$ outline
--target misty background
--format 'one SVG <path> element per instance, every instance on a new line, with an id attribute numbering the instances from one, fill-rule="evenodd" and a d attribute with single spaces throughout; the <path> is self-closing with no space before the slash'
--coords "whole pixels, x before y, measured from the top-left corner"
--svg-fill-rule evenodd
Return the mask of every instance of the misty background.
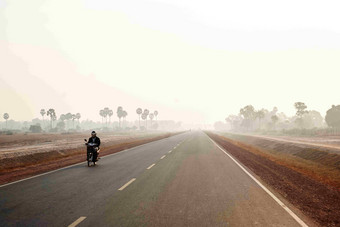
<path id="1" fill-rule="evenodd" d="M 99 111 L 107 106 L 114 111 L 109 128 L 118 127 L 117 107 L 122 106 L 127 113 L 125 126 L 131 129 L 138 124 L 137 108 L 159 111 L 157 127 L 161 127 L 160 122 L 170 122 L 172 128 L 215 128 L 216 122 L 223 122 L 223 129 L 238 129 L 246 131 L 258 129 L 278 130 L 296 128 L 330 127 L 325 120 L 326 112 L 334 105 L 340 104 L 338 88 L 340 49 L 339 1 L 245 1 L 225 1 L 153 0 L 129 0 L 125 1 L 85 0 L 68 1 L 60 0 L 0 1 L 0 101 L 1 127 L 9 127 L 3 117 L 6 112 L 10 115 L 7 123 L 13 129 L 28 128 L 33 124 L 48 124 L 49 117 L 42 121 L 40 110 L 53 108 L 56 113 L 55 128 L 62 114 L 81 114 L 78 124 L 84 128 L 91 128 L 91 122 L 96 122 L 97 127 L 104 127 Z M 308 116 L 315 111 L 317 118 L 321 120 L 309 125 L 296 125 L 296 111 L 295 102 L 304 102 L 308 107 Z M 240 113 L 240 109 L 252 104 L 254 112 L 264 109 L 265 117 L 262 124 L 257 116 L 252 121 Z M 225 120 L 230 114 L 243 118 L 238 125 Z M 65 129 L 76 128 L 70 120 L 65 120 Z M 279 119 L 274 125 L 272 118 L 275 114 Z M 274 106 L 278 111 L 273 114 Z"/>

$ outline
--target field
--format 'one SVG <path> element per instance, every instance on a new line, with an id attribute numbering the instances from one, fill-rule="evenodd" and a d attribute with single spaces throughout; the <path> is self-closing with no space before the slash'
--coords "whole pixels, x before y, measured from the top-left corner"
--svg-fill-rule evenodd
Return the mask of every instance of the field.
<path id="1" fill-rule="evenodd" d="M 20 134 L 8 135 L 0 135 L 0 160 L 4 158 L 10 158 L 14 157 L 25 156 L 29 154 L 44 153 L 48 152 L 72 149 L 84 147 L 84 139 L 88 139 L 90 135 L 88 133 L 60 134 L 24 134 Z M 118 141 L 132 139 L 147 137 L 154 135 L 155 134 L 146 134 L 140 133 L 128 134 L 106 133 L 102 133 L 104 134 L 98 135 L 101 139 L 102 143 L 107 144 L 114 144 Z"/>
<path id="2" fill-rule="evenodd" d="M 263 181 L 301 210 L 305 214 L 310 217 L 320 226 L 340 226 L 340 152 L 334 148 L 324 147 L 320 146 L 323 142 L 318 141 L 318 145 L 312 145 L 313 141 L 306 143 L 297 143 L 286 138 L 283 140 L 276 140 L 272 138 L 266 138 L 254 136 L 223 133 L 216 134 L 209 132 L 208 135 L 218 143 Z"/>
<path id="3" fill-rule="evenodd" d="M 34 175 L 73 164 L 81 162 L 86 160 L 84 140 L 89 138 L 89 134 L 78 133 L 73 134 L 26 134 L 0 135 L 0 160 L 2 163 L 0 167 L 0 184 L 2 184 Z M 146 143 L 168 137 L 175 133 L 157 132 L 159 133 L 137 133 L 129 134 L 105 133 L 98 135 L 101 139 L 101 149 L 100 156 L 114 153 L 126 149 Z"/>

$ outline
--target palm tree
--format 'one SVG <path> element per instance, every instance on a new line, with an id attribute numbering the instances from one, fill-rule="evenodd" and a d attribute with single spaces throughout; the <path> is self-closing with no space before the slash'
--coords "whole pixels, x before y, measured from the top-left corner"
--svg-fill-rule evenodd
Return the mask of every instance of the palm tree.
<path id="1" fill-rule="evenodd" d="M 80 125 L 80 123 L 79 119 L 81 118 L 81 114 L 80 113 L 76 113 L 76 118 L 78 121 L 78 125 Z"/>
<path id="2" fill-rule="evenodd" d="M 121 129 L 121 119 L 123 116 L 123 109 L 120 105 L 117 109 L 117 116 L 119 119 L 119 126 Z"/>
<path id="3" fill-rule="evenodd" d="M 154 115 L 156 119 L 157 122 L 158 111 L 156 111 L 158 110 L 154 111 Z"/>
<path id="4" fill-rule="evenodd" d="M 7 121 L 9 118 L 9 114 L 8 113 L 4 113 L 3 116 L 3 117 L 6 121 L 6 130 L 7 128 Z"/>
<path id="5" fill-rule="evenodd" d="M 113 114 L 113 110 L 110 109 L 108 113 L 109 119 L 109 124 L 111 124 L 111 118 Z"/>
<path id="6" fill-rule="evenodd" d="M 141 108 L 137 108 L 136 113 L 138 114 L 139 118 L 139 130 L 140 128 L 140 116 L 142 113 L 142 109 Z"/>
<path id="7" fill-rule="evenodd" d="M 152 121 L 155 115 L 152 113 L 151 114 L 150 112 L 149 117 L 151 121 L 150 125 L 151 125 L 152 128 Z"/>
<path id="8" fill-rule="evenodd" d="M 56 114 L 54 109 L 50 108 L 47 112 L 47 116 L 50 116 L 51 126 L 51 130 L 53 127 L 53 121 L 57 120 L 56 119 Z"/>
<path id="9" fill-rule="evenodd" d="M 74 114 L 72 114 L 71 117 L 73 124 L 73 130 L 74 128 L 74 120 L 76 119 L 76 115 Z"/>
<path id="10" fill-rule="evenodd" d="M 259 128 L 261 128 L 261 121 L 265 116 L 265 112 L 262 110 L 260 110 L 256 112 L 256 118 L 260 119 L 259 120 Z"/>
<path id="11" fill-rule="evenodd" d="M 41 116 L 42 114 L 43 122 L 43 126 L 44 124 L 44 116 L 46 113 L 45 109 L 41 109 L 40 112 Z"/>
<path id="12" fill-rule="evenodd" d="M 279 120 L 278 116 L 277 115 L 273 115 L 271 118 L 272 122 L 273 122 L 274 130 L 276 129 L 276 124 Z"/>
<path id="13" fill-rule="evenodd" d="M 61 114 L 59 119 L 62 121 L 65 121 L 66 119 L 66 115 L 65 114 Z"/>
<path id="14" fill-rule="evenodd" d="M 100 110 L 99 115 L 101 116 L 102 120 L 102 124 L 103 124 L 104 110 Z"/>
<path id="15" fill-rule="evenodd" d="M 106 120 L 106 127 L 107 125 L 107 118 L 109 114 L 110 110 L 108 107 L 105 107 L 103 111 L 105 120 Z"/>
<path id="16" fill-rule="evenodd" d="M 149 114 L 149 110 L 148 109 L 144 109 L 143 115 L 144 114 L 145 115 L 145 119 L 144 119 L 146 122 L 146 130 L 147 128 L 147 118 Z M 143 120 L 143 117 L 142 118 Z"/>
<path id="17" fill-rule="evenodd" d="M 141 116 L 142 119 L 147 121 L 147 115 L 143 112 Z M 146 125 L 145 129 L 147 129 L 147 122 Z"/>
<path id="18" fill-rule="evenodd" d="M 124 110 L 123 109 L 122 115 L 123 119 L 125 123 L 124 122 L 126 128 L 126 116 L 129 114 Z"/>
<path id="19" fill-rule="evenodd" d="M 65 116 L 67 121 L 67 126 L 69 130 L 70 126 L 69 128 L 69 122 L 72 118 L 72 114 L 71 113 L 67 113 Z"/>

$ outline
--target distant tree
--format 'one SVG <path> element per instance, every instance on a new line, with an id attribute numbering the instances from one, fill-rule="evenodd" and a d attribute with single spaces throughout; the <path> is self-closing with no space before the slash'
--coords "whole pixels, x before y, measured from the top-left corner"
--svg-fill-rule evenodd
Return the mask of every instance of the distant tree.
<path id="1" fill-rule="evenodd" d="M 264 110 L 258 110 L 258 112 L 257 110 L 255 114 L 256 118 L 260 119 L 259 120 L 259 128 L 261 128 L 261 122 L 264 117 L 265 117 L 265 114 Z"/>
<path id="2" fill-rule="evenodd" d="M 146 129 L 147 131 L 147 118 L 149 114 L 149 110 L 148 109 L 144 109 L 143 115 L 144 114 L 145 115 Z"/>
<path id="3" fill-rule="evenodd" d="M 119 126 L 121 129 L 121 119 L 123 116 L 123 109 L 120 105 L 117 109 L 117 113 L 116 111 L 117 115 L 118 119 L 119 117 Z"/>
<path id="4" fill-rule="evenodd" d="M 101 115 L 102 121 L 102 125 L 103 123 L 103 119 L 105 115 L 104 110 L 100 110 L 99 113 L 100 117 Z"/>
<path id="5" fill-rule="evenodd" d="M 304 114 L 309 112 L 307 110 L 306 112 L 307 105 L 306 107 L 305 103 L 301 102 L 296 102 L 294 105 L 295 109 L 297 110 L 296 115 L 296 116 L 301 118 L 303 115 Z"/>
<path id="6" fill-rule="evenodd" d="M 141 116 L 142 119 L 146 121 L 147 121 L 147 116 L 144 112 L 143 112 Z M 147 122 L 146 122 L 145 126 L 145 130 L 147 130 Z"/>
<path id="7" fill-rule="evenodd" d="M 70 124 L 70 120 L 72 120 L 73 116 L 73 114 L 69 112 L 69 113 L 66 114 L 65 117 L 67 121 L 67 126 L 68 130 L 70 127 L 69 122 Z"/>
<path id="8" fill-rule="evenodd" d="M 81 115 L 80 113 L 76 113 L 76 118 L 78 121 L 78 127 L 80 125 L 80 121 Z"/>
<path id="9" fill-rule="evenodd" d="M 302 118 L 305 113 L 308 113 L 308 111 L 306 111 L 307 107 L 305 103 L 301 102 L 296 102 L 294 105 L 295 109 L 297 110 L 296 115 L 299 118 L 295 120 L 295 123 L 301 128 L 302 128 L 304 123 Z"/>
<path id="10" fill-rule="evenodd" d="M 9 114 L 8 113 L 4 113 L 3 116 L 4 120 L 5 118 L 6 124 L 6 130 L 7 128 L 7 121 L 9 118 Z"/>
<path id="11" fill-rule="evenodd" d="M 157 122 L 158 111 L 156 111 L 158 110 L 154 111 L 154 115 L 156 119 Z"/>
<path id="12" fill-rule="evenodd" d="M 151 121 L 150 125 L 152 126 L 152 121 L 155 115 L 152 113 L 150 113 L 149 116 L 149 118 Z"/>
<path id="13" fill-rule="evenodd" d="M 47 116 L 51 117 L 50 118 L 51 126 L 51 130 L 53 127 L 53 121 L 57 120 L 56 119 L 56 114 L 54 109 L 52 108 L 50 108 L 47 112 Z"/>
<path id="14" fill-rule="evenodd" d="M 240 115 L 243 116 L 244 120 L 243 123 L 247 128 L 252 127 L 252 124 L 256 116 L 254 107 L 252 105 L 249 105 L 245 106 L 246 107 L 240 109 Z"/>
<path id="15" fill-rule="evenodd" d="M 149 114 L 149 110 L 148 109 L 144 109 L 144 112 L 147 116 Z"/>
<path id="16" fill-rule="evenodd" d="M 276 124 L 279 120 L 279 119 L 277 115 L 273 115 L 271 118 L 274 128 L 275 129 L 276 128 Z"/>
<path id="17" fill-rule="evenodd" d="M 235 130 L 238 127 L 242 120 L 242 117 L 235 115 L 230 115 L 225 119 L 226 121 L 226 122 L 230 124 L 230 126 L 231 130 Z"/>
<path id="18" fill-rule="evenodd" d="M 314 110 L 311 110 L 307 112 L 309 113 L 305 113 L 302 118 L 303 120 L 303 127 L 306 128 L 320 128 L 324 126 L 324 120 L 320 113 L 319 112 Z"/>
<path id="19" fill-rule="evenodd" d="M 142 113 L 143 112 L 141 108 L 137 108 L 136 113 L 138 114 L 139 118 L 139 130 L 140 128 L 140 116 Z"/>
<path id="20" fill-rule="evenodd" d="M 40 112 L 41 115 L 43 119 L 43 124 L 44 124 L 44 116 L 46 113 L 45 109 L 41 109 Z M 44 125 L 43 125 L 43 126 L 44 126 Z"/>
<path id="21" fill-rule="evenodd" d="M 127 111 L 123 110 L 122 115 L 124 122 L 125 127 L 124 125 L 125 128 L 126 125 L 126 116 L 128 115 Z"/>
<path id="22" fill-rule="evenodd" d="M 127 111 L 123 110 L 122 116 L 125 121 L 128 114 Z"/>
<path id="23" fill-rule="evenodd" d="M 106 125 L 107 127 L 107 122 L 108 124 L 107 119 L 108 115 L 109 117 L 110 109 L 107 107 L 105 107 L 103 111 L 105 120 L 106 120 Z"/>
<path id="24" fill-rule="evenodd" d="M 340 128 L 340 105 L 334 106 L 336 105 L 332 105 L 332 106 L 326 113 L 325 120 L 328 126 L 333 128 L 338 129 Z"/>
<path id="25" fill-rule="evenodd" d="M 108 113 L 109 119 L 109 123 L 111 126 L 111 118 L 113 114 L 113 110 L 110 109 Z"/>
<path id="26" fill-rule="evenodd" d="M 40 112 L 41 116 L 42 115 L 44 121 L 44 116 L 46 113 L 45 109 L 41 109 Z"/>
<path id="27" fill-rule="evenodd" d="M 74 124 L 74 120 L 77 119 L 76 114 L 72 114 L 71 117 L 73 125 L 73 130 L 75 128 Z"/>
<path id="28" fill-rule="evenodd" d="M 65 114 L 61 114 L 59 118 L 61 121 L 65 121 L 66 119 L 66 115 Z"/>

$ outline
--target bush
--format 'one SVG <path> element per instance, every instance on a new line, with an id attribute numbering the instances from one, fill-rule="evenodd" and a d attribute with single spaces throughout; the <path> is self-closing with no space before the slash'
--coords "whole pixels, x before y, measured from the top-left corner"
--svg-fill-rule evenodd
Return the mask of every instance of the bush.
<path id="1" fill-rule="evenodd" d="M 34 125 L 31 125 L 29 129 L 32 133 L 40 133 L 42 130 L 41 126 L 38 124 Z"/>
<path id="2" fill-rule="evenodd" d="M 58 132 L 58 128 L 51 128 L 53 129 L 49 129 L 49 132 Z"/>

